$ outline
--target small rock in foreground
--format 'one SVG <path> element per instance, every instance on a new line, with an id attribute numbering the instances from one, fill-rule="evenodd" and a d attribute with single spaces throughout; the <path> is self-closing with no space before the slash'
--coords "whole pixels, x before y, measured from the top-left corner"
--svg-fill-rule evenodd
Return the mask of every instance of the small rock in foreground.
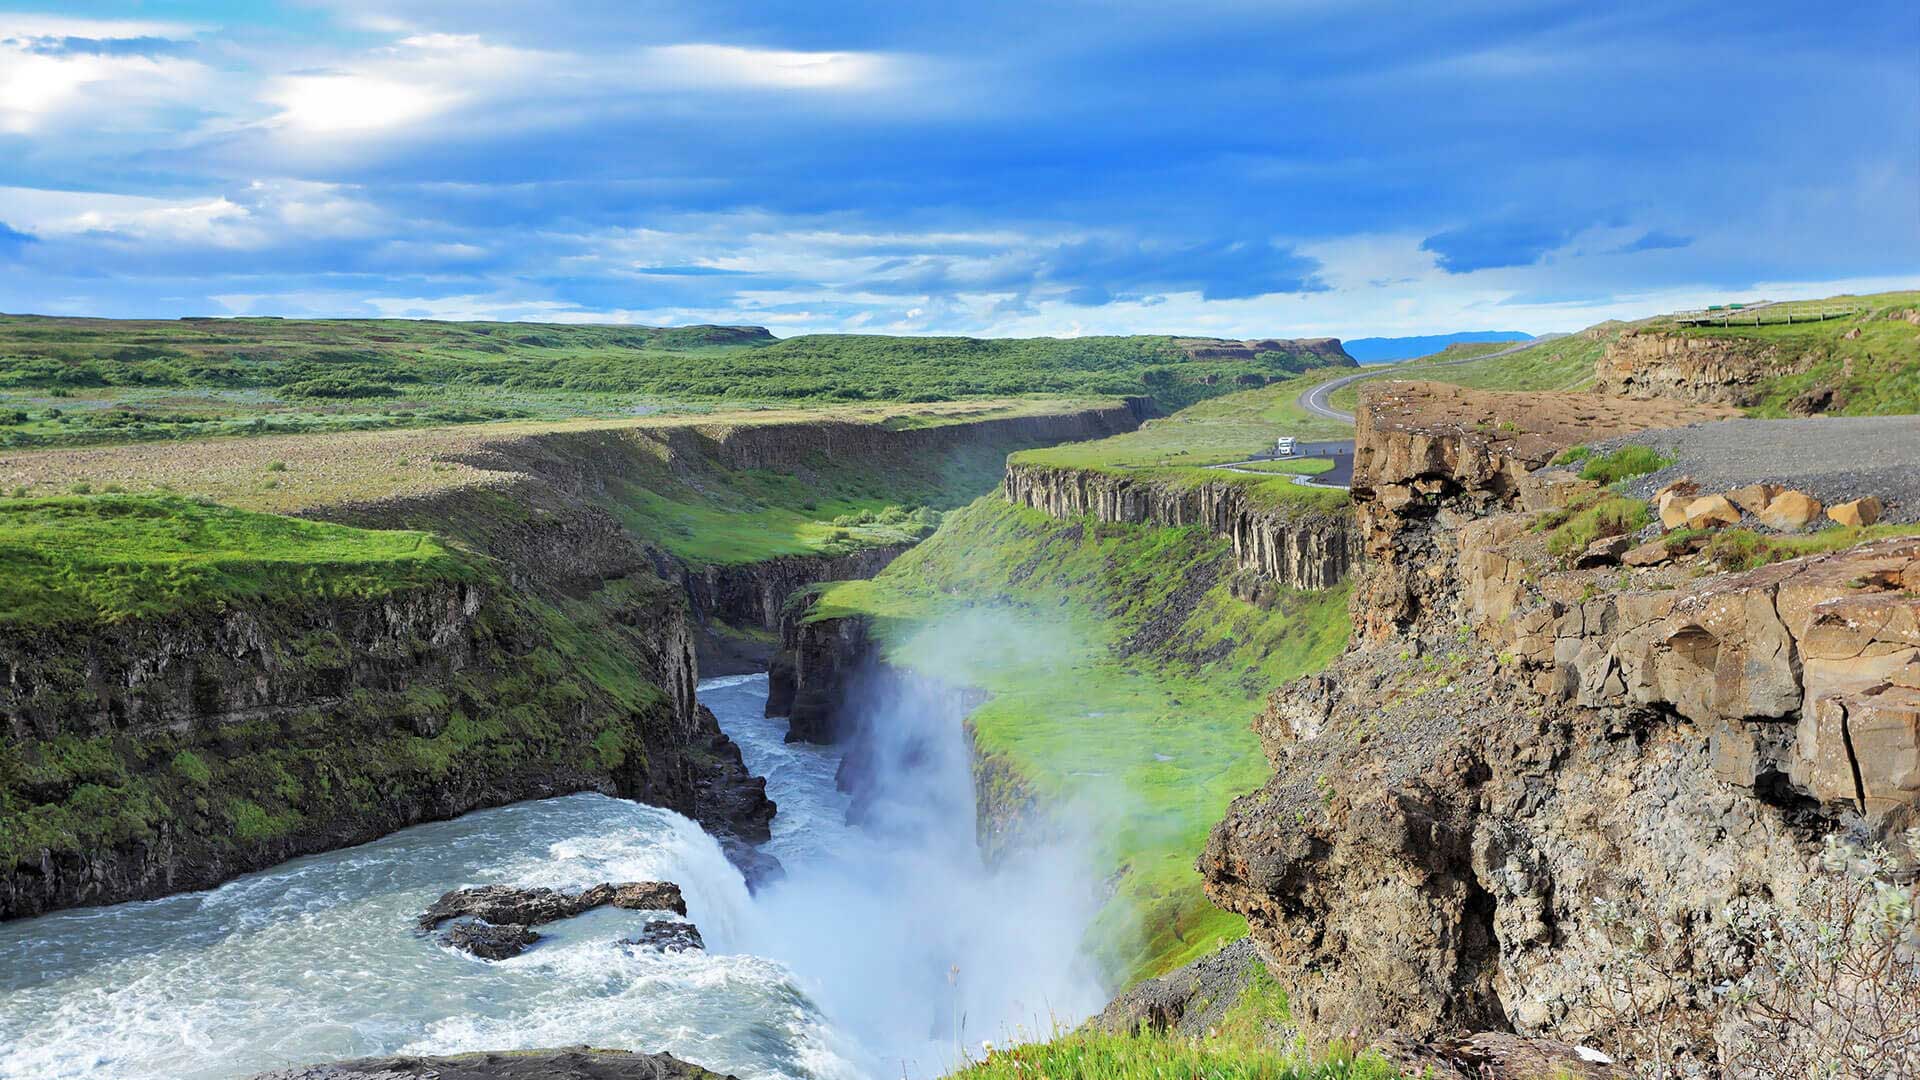
<path id="1" fill-rule="evenodd" d="M 704 942 L 696 926 L 690 922 L 662 920 L 649 921 L 636 938 L 623 939 L 622 944 L 646 946 L 665 951 L 704 950 Z"/>
<path id="2" fill-rule="evenodd" d="M 1428 1077 L 1432 1080 L 1538 1080 L 1547 1076 L 1567 1080 L 1628 1080 L 1630 1074 L 1601 1052 L 1556 1041 L 1498 1032 L 1483 1032 L 1461 1038 L 1413 1039 L 1391 1033 L 1375 1042 L 1374 1049 L 1407 1075 Z"/>

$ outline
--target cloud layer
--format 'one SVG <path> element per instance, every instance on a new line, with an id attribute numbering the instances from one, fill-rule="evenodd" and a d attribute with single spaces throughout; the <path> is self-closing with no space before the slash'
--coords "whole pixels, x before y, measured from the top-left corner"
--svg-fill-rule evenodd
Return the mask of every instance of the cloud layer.
<path id="1" fill-rule="evenodd" d="M 782 334 L 819 329 L 1061 334 L 1141 330 L 1349 336 L 1520 327 L 1543 332 L 1725 297 L 1920 282 L 1920 24 L 1895 2 L 1818 12 L 1767 2 L 1730 22 L 1704 4 L 1597 13 L 1587 6 L 1495 0 L 1428 11 L 1323 2 L 1082 5 L 815 5 L 786 15 L 749 2 L 521 5 L 321 0 L 283 6 L 176 3 L 158 20 L 133 1 L 73 19 L 46 8 L 0 11 L 0 310 L 129 315 L 252 313 L 766 323 Z"/>

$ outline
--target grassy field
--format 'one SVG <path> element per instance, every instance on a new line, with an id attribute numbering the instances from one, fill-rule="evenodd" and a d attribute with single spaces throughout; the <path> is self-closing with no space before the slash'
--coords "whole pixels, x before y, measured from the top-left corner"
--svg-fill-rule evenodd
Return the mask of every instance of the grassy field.
<path id="1" fill-rule="evenodd" d="M 1168 970 L 1244 932 L 1244 922 L 1206 902 L 1192 861 L 1231 798 L 1258 785 L 1268 769 L 1249 724 L 1272 686 L 1324 666 L 1344 646 L 1348 630 L 1345 590 L 1284 593 L 1264 608 L 1231 596 L 1232 556 L 1226 545 L 1199 528 L 1171 529 L 1058 520 L 987 497 L 949 516 L 938 531 L 875 579 L 826 586 L 814 609 L 818 617 L 856 613 L 871 616 L 889 660 L 992 695 L 972 716 L 979 753 L 1000 760 L 1031 784 L 1045 803 L 1065 807 L 1080 799 L 1105 810 L 1099 856 L 1116 874 L 1118 888 L 1090 942 L 1109 970 L 1126 981 Z"/>
<path id="2" fill-rule="evenodd" d="M 109 495 L 36 499 L 0 499 L 0 625 L 53 626 L 117 621 L 242 601 L 378 595 L 439 581 L 471 579 L 471 565 L 432 537 L 416 532 L 366 530 L 232 509 L 176 497 Z"/>
<path id="3" fill-rule="evenodd" d="M 660 411 L 698 412 L 760 403 L 807 407 L 865 401 L 918 403 L 1017 396 L 1146 396 L 1170 410 L 1235 389 L 1237 379 L 1280 378 L 1326 360 L 1301 351 L 1272 350 L 1237 358 L 1207 357 L 1165 336 L 997 339 L 817 335 L 778 340 L 757 327 L 638 327 L 369 320 L 196 319 L 143 321 L 0 316 L 0 447 L 72 446 L 228 435 L 297 434 L 529 419 L 629 416 Z"/>
<path id="4" fill-rule="evenodd" d="M 1679 327 L 1669 319 L 1651 320 L 1646 326 L 1696 338 L 1748 342 L 1776 348 L 1783 361 L 1808 359 L 1807 370 L 1766 381 L 1760 399 L 1748 412 L 1764 418 L 1793 415 L 1789 405 L 1808 391 L 1830 388 L 1834 397 L 1824 411 L 1833 415 L 1894 415 L 1920 412 L 1920 326 L 1900 316 L 1920 308 L 1920 291 L 1854 297 L 1848 296 L 1770 306 L 1759 313 L 1768 318 L 1781 318 L 1785 313 L 1854 308 L 1854 317 L 1802 324 L 1771 323 L 1763 326 Z"/>
<path id="5" fill-rule="evenodd" d="M 1552 391 L 1581 389 L 1594 379 L 1594 366 L 1614 332 L 1598 328 L 1568 336 L 1547 340 L 1531 348 L 1507 356 L 1475 362 L 1453 363 L 1463 357 L 1507 347 L 1499 344 L 1489 348 L 1479 344 L 1451 347 L 1445 352 L 1391 366 L 1393 374 L 1352 384 L 1334 391 L 1328 398 L 1334 407 L 1350 412 L 1356 408 L 1361 388 L 1387 379 L 1430 380 L 1478 389 L 1518 391 Z"/>
<path id="6" fill-rule="evenodd" d="M 1212 1030 L 1197 1039 L 1149 1032 L 1110 1034 L 1089 1028 L 1058 1032 L 1050 1040 L 987 1050 L 948 1076 L 950 1080 L 1039 1080 L 1046 1077 L 1087 1080 L 1392 1080 L 1401 1075 L 1379 1057 L 1333 1046 L 1314 1054 L 1291 1039 L 1289 1004 L 1283 991 L 1256 960 L 1251 983 Z"/>

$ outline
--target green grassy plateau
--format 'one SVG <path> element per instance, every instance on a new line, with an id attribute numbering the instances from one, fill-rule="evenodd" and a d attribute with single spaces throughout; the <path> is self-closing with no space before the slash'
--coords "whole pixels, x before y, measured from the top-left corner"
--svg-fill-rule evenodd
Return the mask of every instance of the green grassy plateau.
<path id="1" fill-rule="evenodd" d="M 110 622 L 245 601 L 380 595 L 437 581 L 471 579 L 472 567 L 432 537 L 420 532 L 367 530 L 232 509 L 176 497 L 109 495 L 0 500 L 0 624 L 40 626 Z"/>
<path id="2" fill-rule="evenodd" d="M 1266 477 L 1205 467 L 1244 460 L 1253 454 L 1272 451 L 1276 436 L 1289 435 L 1308 440 L 1351 438 L 1352 425 L 1312 416 L 1299 407 L 1296 399 L 1306 390 L 1337 373 L 1334 369 L 1321 369 L 1261 388 L 1202 401 L 1166 417 L 1148 421 L 1138 430 L 1105 439 L 1023 451 L 1011 456 L 1014 463 L 1097 471 L 1175 485 L 1223 482 L 1241 484 L 1262 501 L 1332 507 L 1347 501 L 1343 491 L 1302 487 L 1281 475 Z M 1313 474 L 1331 467 L 1327 464 L 1300 462 L 1257 467 L 1260 472 Z"/>

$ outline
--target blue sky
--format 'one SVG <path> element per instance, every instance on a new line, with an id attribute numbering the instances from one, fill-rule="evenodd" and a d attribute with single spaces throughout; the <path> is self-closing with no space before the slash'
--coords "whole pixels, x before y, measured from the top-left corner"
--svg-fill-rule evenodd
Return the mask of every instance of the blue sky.
<path id="1" fill-rule="evenodd" d="M 1486 329 L 1561 330 L 1718 300 L 1920 286 L 1920 11 L 1909 2 L 1836 4 L 1367 3 L 1350 0 L 916 4 L 366 0 L 13 4 L 0 0 L 0 310 L 104 315 L 283 314 L 765 324 L 781 334 L 828 330 L 1040 334 L 1152 331 L 1351 337 Z"/>

